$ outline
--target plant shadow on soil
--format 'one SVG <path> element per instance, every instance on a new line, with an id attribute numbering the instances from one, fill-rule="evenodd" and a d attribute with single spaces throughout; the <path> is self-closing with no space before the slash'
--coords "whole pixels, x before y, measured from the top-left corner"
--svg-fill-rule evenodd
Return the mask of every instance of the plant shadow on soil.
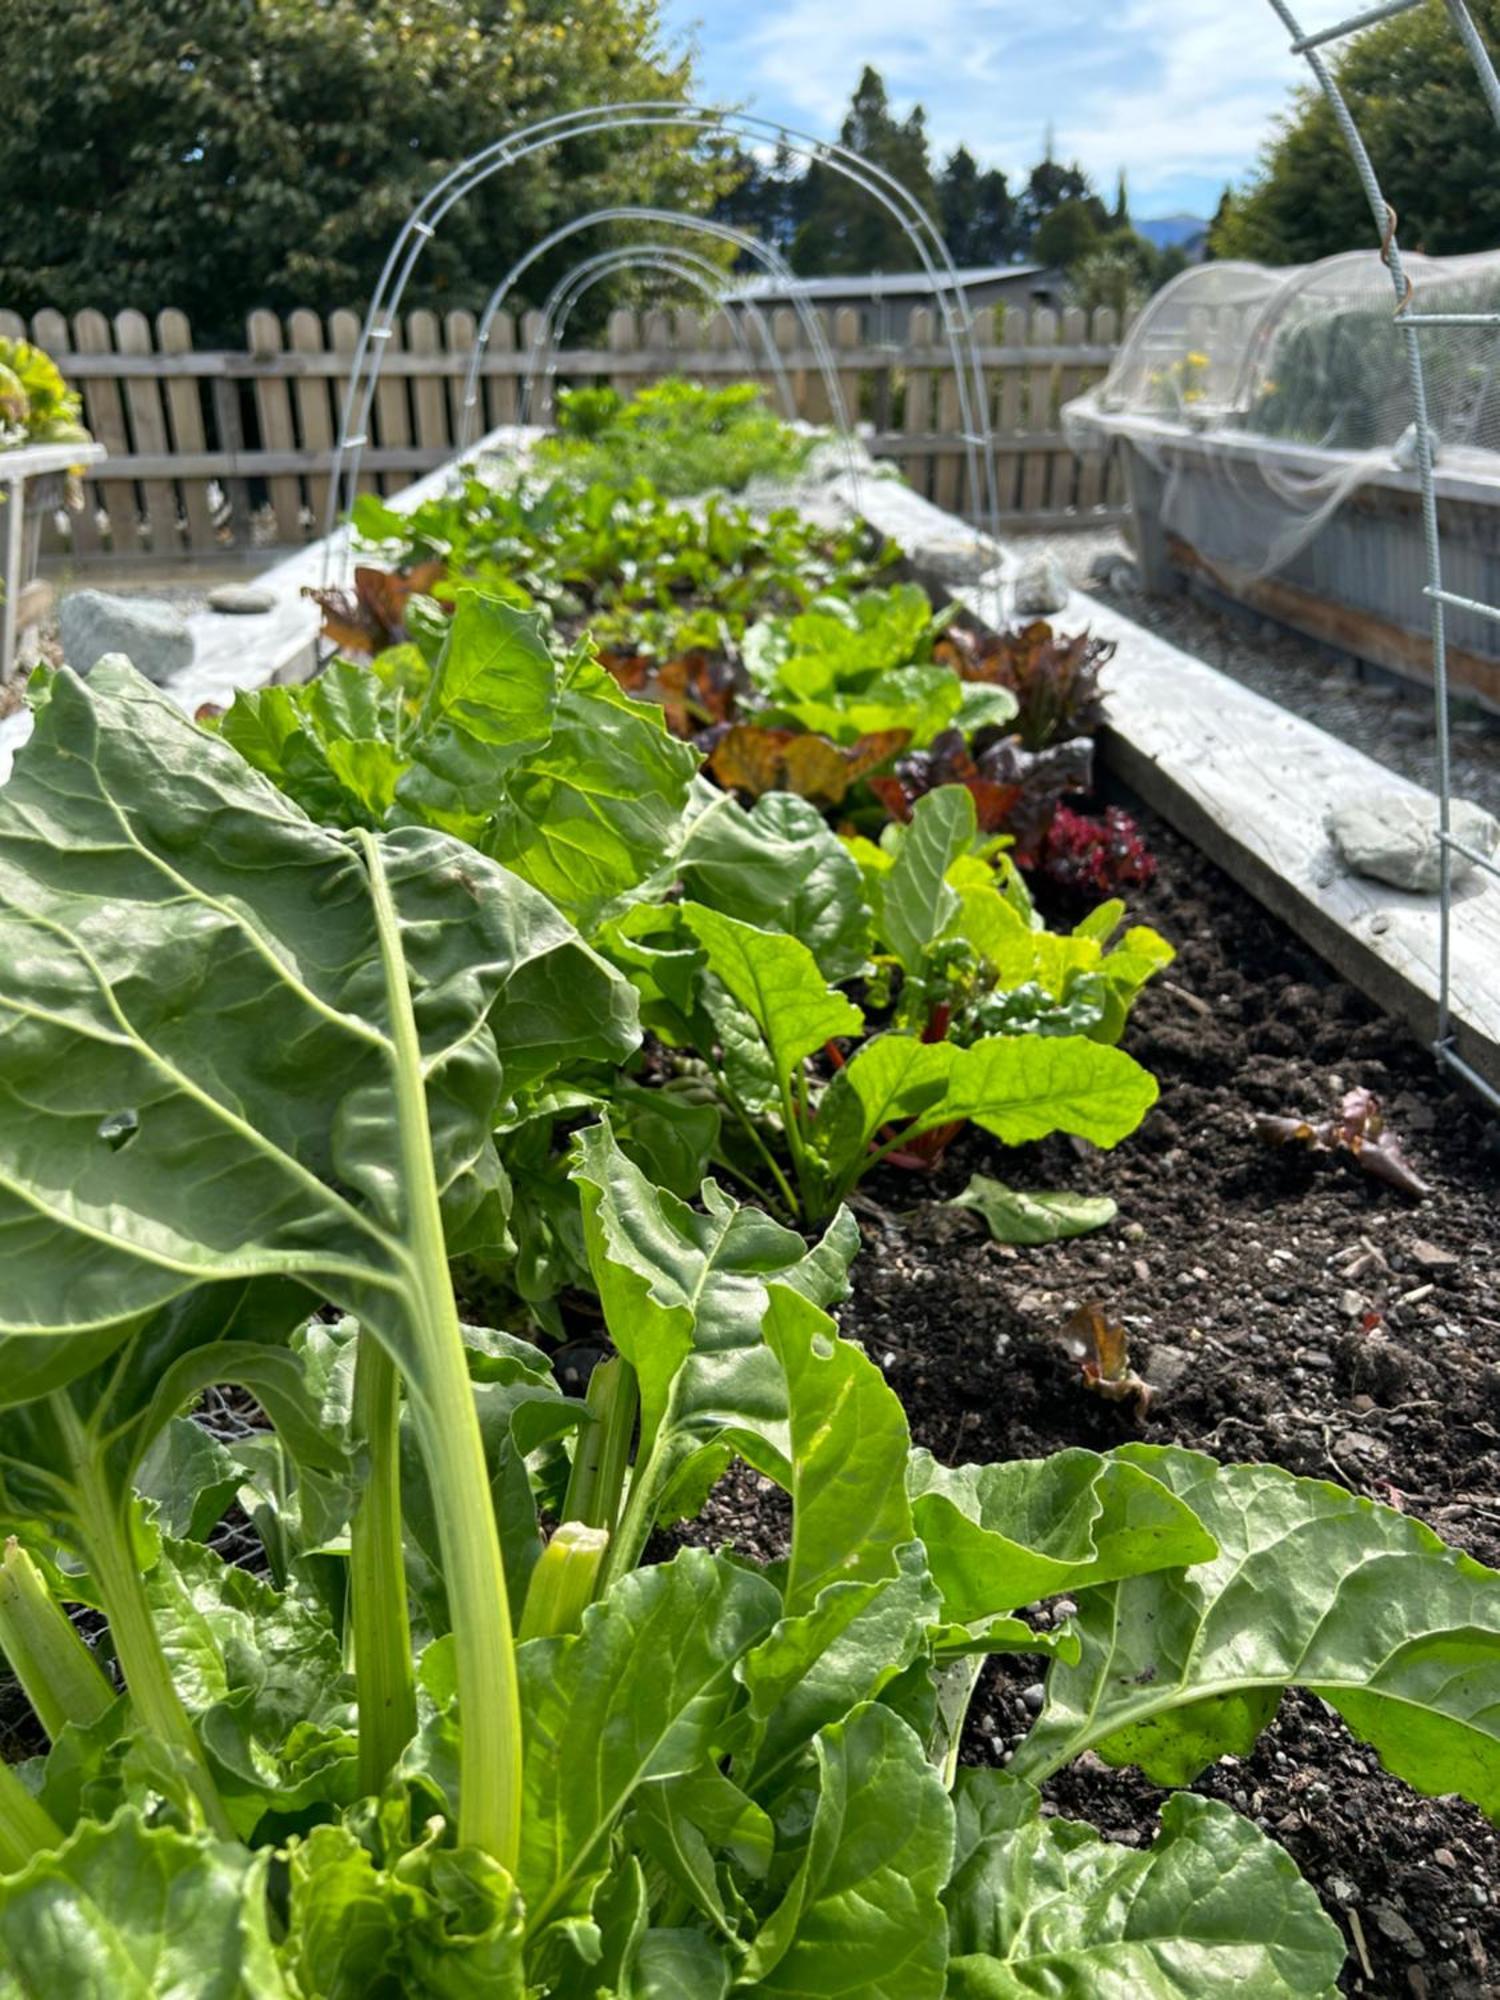
<path id="1" fill-rule="evenodd" d="M 1059 1138 L 1010 1152 L 971 1132 L 927 1179 L 886 1169 L 865 1186 L 873 1204 L 840 1328 L 864 1344 L 906 1406 L 915 1441 L 950 1463 L 1037 1456 L 1065 1447 L 1169 1441 L 1232 1461 L 1263 1459 L 1401 1507 L 1480 1560 L 1500 1568 L 1500 1288 L 1493 1271 L 1500 1226 L 1500 1123 L 1444 1080 L 1427 1049 L 1329 971 L 1295 936 L 1138 803 L 1128 799 L 1161 863 L 1155 884 L 1131 898 L 1131 919 L 1152 922 L 1178 947 L 1178 960 L 1138 1003 L 1124 1045 L 1159 1076 L 1162 1098 L 1138 1134 L 1108 1156 Z M 1228 1801 L 1287 1847 L 1322 1896 L 1350 1948 L 1341 1990 L 1386 2000 L 1485 2000 L 1500 1990 L 1499 1838 L 1480 1813 L 1462 1802 L 1422 1799 L 1388 1774 L 1315 1697 L 1293 1694 L 1249 1759 L 1224 1759 L 1194 1789 Z M 1344 1163 L 1264 1147 L 1250 1127 L 1256 1111 L 1318 1112 L 1355 1084 L 1374 1089 L 1431 1194 L 1417 1204 Z M 1120 1215 L 1100 1234 L 1031 1250 L 992 1246 L 978 1216 L 937 1206 L 979 1169 L 1018 1187 L 1112 1194 Z M 1149 1843 L 1164 1794 L 1133 1771 L 1110 1771 L 1091 1754 L 1045 1787 L 1048 1805 L 1133 1846 Z M 1089 1394 L 1055 1336 L 1071 1308 L 1088 1300 L 1127 1326 L 1133 1364 L 1159 1388 L 1148 1415 Z M 1029 1725 L 1044 1661 L 1010 1658 L 987 1667 L 971 1711 L 964 1761 L 1001 1763 Z M 717 1492 L 692 1538 L 776 1550 L 785 1543 L 786 1504 L 741 1467 Z"/>

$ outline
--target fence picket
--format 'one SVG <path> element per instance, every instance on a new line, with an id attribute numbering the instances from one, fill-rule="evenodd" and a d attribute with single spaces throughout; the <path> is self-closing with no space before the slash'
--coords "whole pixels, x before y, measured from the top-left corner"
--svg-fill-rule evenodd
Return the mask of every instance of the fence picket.
<path id="1" fill-rule="evenodd" d="M 904 385 L 903 431 L 906 436 L 925 443 L 932 430 L 932 375 L 915 357 L 931 347 L 934 336 L 934 315 L 929 307 L 917 307 L 912 312 L 909 323 L 908 351 Z M 927 497 L 928 477 L 932 461 L 929 450 L 921 449 L 901 459 L 901 472 L 915 492 Z"/>
<path id="2" fill-rule="evenodd" d="M 191 379 L 169 377 L 162 383 L 174 455 L 200 454 L 207 450 L 199 383 Z M 185 478 L 180 482 L 188 549 L 193 553 L 211 551 L 218 545 L 207 481 Z M 184 354 L 192 351 L 191 329 L 185 314 L 173 307 L 160 312 L 157 321 L 157 351 L 164 355 Z"/>
<path id="3" fill-rule="evenodd" d="M 335 403 L 338 388 L 325 378 L 306 376 L 293 379 L 295 413 L 304 451 L 310 455 L 328 451 L 336 436 Z M 288 342 L 293 355 L 320 355 L 325 352 L 324 329 L 320 314 L 304 308 L 293 311 L 288 320 Z M 315 536 L 323 534 L 328 504 L 328 476 L 309 472 L 305 484 Z"/>
<path id="4" fill-rule="evenodd" d="M 75 385 L 82 390 L 86 426 L 113 457 L 126 457 L 131 449 L 118 379 L 88 375 L 85 358 L 89 355 L 106 355 L 113 352 L 110 324 L 102 312 L 86 308 L 74 318 L 72 347 L 78 358 L 74 364 Z M 139 526 L 136 493 L 132 482 L 106 478 L 99 481 L 100 504 L 108 517 L 111 553 L 118 556 L 140 554 Z"/>
<path id="5" fill-rule="evenodd" d="M 292 450 L 296 444 L 288 383 L 278 378 L 258 379 L 254 385 L 254 397 L 262 446 L 271 450 Z M 302 497 L 300 480 L 294 475 L 276 475 L 267 480 L 270 503 L 275 517 L 278 542 L 295 546 L 302 541 Z M 257 310 L 250 313 L 247 324 L 248 345 L 255 354 L 273 355 L 283 350 L 283 329 L 277 314 L 266 310 Z"/>
<path id="6" fill-rule="evenodd" d="M 85 398 L 85 419 L 112 455 L 66 538 L 49 526 L 44 551 L 80 557 L 202 553 L 249 544 L 253 507 L 268 497 L 280 545 L 305 539 L 308 507 L 320 531 L 326 514 L 329 467 L 360 318 L 344 309 L 327 317 L 303 308 L 280 319 L 266 311 L 251 316 L 245 352 L 197 350 L 183 314 L 164 310 L 153 327 L 139 314 L 122 314 L 114 329 L 99 312 L 81 312 L 74 328 L 56 311 L 36 314 L 29 335 L 58 358 Z M 1115 350 L 1118 327 L 1113 314 L 982 311 L 973 319 L 996 446 L 999 511 L 1003 525 L 1118 519 L 1125 500 L 1116 454 L 1072 455 L 1059 431 L 1058 406 L 1104 373 Z M 897 461 L 914 488 L 953 508 L 972 511 L 957 384 L 929 307 L 914 310 L 902 341 L 869 343 L 853 308 L 823 319 L 849 418 L 875 417 L 874 453 Z M 361 473 L 361 491 L 390 490 L 441 463 L 459 445 L 465 370 L 477 333 L 472 313 L 417 310 L 387 343 Z M 603 347 L 570 347 L 552 356 L 558 382 L 610 382 L 626 395 L 667 372 L 724 381 L 747 373 L 747 357 L 724 310 L 660 309 L 611 313 Z M 501 313 L 490 326 L 473 433 L 517 420 L 538 318 L 530 314 L 521 328 Z M 828 421 L 827 389 L 799 314 L 784 304 L 765 316 L 799 417 Z M 750 368 L 779 409 L 776 375 L 764 365 L 759 329 L 744 318 Z M 0 311 L 0 330 L 27 332 L 17 315 Z M 533 419 L 544 414 L 546 384 L 538 380 Z M 211 498 L 220 489 L 228 514 Z"/>

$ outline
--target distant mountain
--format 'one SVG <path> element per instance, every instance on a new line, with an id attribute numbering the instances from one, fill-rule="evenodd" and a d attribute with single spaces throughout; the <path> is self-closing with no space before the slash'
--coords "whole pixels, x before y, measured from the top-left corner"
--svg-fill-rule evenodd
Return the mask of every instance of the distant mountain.
<path id="1" fill-rule="evenodd" d="M 1134 222 L 1137 233 L 1151 242 L 1156 248 L 1191 247 L 1195 240 L 1204 236 L 1210 226 L 1207 220 L 1185 214 Z"/>

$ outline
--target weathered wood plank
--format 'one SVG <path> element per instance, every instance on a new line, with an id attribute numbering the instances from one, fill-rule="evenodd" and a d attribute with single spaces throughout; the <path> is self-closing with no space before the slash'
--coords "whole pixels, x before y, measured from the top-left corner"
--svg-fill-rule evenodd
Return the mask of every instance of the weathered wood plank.
<path id="1" fill-rule="evenodd" d="M 292 452 L 296 445 L 290 391 L 284 378 L 270 377 L 257 380 L 254 387 L 255 405 L 263 448 L 269 452 Z M 302 541 L 302 497 L 300 480 L 295 472 L 270 475 L 268 482 L 269 497 L 276 523 L 278 541 L 293 546 Z M 282 322 L 275 313 L 262 309 L 250 313 L 246 330 L 252 349 L 258 354 L 276 354 L 284 348 Z"/>
<path id="2" fill-rule="evenodd" d="M 71 372 L 84 397 L 85 423 L 112 458 L 127 456 L 131 447 L 120 389 L 116 380 L 90 376 L 83 357 L 113 355 L 110 323 L 103 313 L 87 308 L 75 317 L 72 343 L 77 357 Z M 108 518 L 111 547 L 116 554 L 139 554 L 139 522 L 136 493 L 133 484 L 116 479 L 102 479 L 98 487 L 101 503 Z"/>
<path id="3" fill-rule="evenodd" d="M 308 500 L 316 536 L 324 532 L 328 505 L 328 480 L 325 472 L 314 469 L 325 465 L 336 436 L 336 421 L 329 381 L 321 377 L 294 381 L 293 394 L 305 468 Z M 289 344 L 297 356 L 322 353 L 324 346 L 323 325 L 318 313 L 299 308 L 288 317 Z"/>
<path id="4" fill-rule="evenodd" d="M 189 378 L 166 377 L 162 385 L 170 427 L 175 476 L 180 480 L 189 551 L 196 553 L 211 550 L 216 546 L 216 531 L 206 480 L 185 475 L 181 461 L 195 454 L 204 454 L 206 443 L 198 381 Z M 159 355 L 175 355 L 191 350 L 191 329 L 185 313 L 169 308 L 157 316 L 156 335 Z"/>

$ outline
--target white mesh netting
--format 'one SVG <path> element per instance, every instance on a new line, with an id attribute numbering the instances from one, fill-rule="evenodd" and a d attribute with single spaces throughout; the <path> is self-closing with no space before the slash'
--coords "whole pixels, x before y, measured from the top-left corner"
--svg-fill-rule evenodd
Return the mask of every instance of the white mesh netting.
<path id="1" fill-rule="evenodd" d="M 1070 438 L 1097 447 L 1102 437 L 1122 436 L 1161 476 L 1158 504 L 1162 525 L 1206 560 L 1248 574 L 1268 574 L 1289 562 L 1357 489 L 1415 490 L 1412 391 L 1404 335 L 1396 321 L 1391 277 L 1376 252 L 1362 250 L 1289 270 L 1226 262 L 1195 267 L 1168 285 L 1142 310 L 1106 379 L 1063 413 Z M 1500 500 L 1500 347 L 1495 328 L 1446 326 L 1421 333 L 1440 493 L 1493 484 Z M 1416 314 L 1487 313 L 1500 310 L 1500 252 L 1456 258 L 1404 257 Z"/>

